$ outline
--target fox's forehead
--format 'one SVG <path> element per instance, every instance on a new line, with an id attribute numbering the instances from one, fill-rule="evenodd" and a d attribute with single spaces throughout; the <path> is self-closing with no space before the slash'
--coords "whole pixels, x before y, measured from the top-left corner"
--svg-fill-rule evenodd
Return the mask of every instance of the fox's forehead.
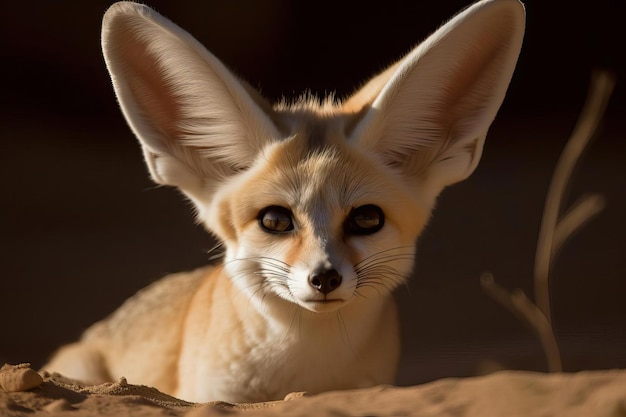
<path id="1" fill-rule="evenodd" d="M 332 209 L 347 210 L 358 205 L 375 203 L 389 195 L 389 185 L 375 160 L 347 142 L 342 132 L 333 125 L 328 126 L 320 124 L 299 131 L 288 138 L 267 148 L 259 162 L 253 189 L 262 194 L 256 198 L 266 203 L 285 205 L 295 210 L 327 210 Z"/>
<path id="2" fill-rule="evenodd" d="M 285 192 L 284 197 L 292 206 L 333 205 L 346 208 L 355 204 L 364 199 L 371 198 L 368 194 L 376 194 L 380 186 L 377 176 L 368 174 L 368 163 L 363 157 L 347 147 L 336 144 L 326 144 L 322 146 L 311 148 L 302 148 L 298 140 L 294 138 L 290 142 L 282 144 L 273 149 L 272 156 L 268 163 L 268 175 L 271 179 L 269 184 L 272 188 L 277 185 Z M 301 148 L 294 152 L 290 151 L 295 148 Z"/>

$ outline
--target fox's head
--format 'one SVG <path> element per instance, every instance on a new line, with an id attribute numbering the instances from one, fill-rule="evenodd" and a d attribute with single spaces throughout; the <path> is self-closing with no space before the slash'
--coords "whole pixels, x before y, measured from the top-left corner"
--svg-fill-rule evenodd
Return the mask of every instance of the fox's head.
<path id="1" fill-rule="evenodd" d="M 255 299 L 275 296 L 313 311 L 334 311 L 354 299 L 386 294 L 404 280 L 413 266 L 414 246 L 442 189 L 469 176 L 478 164 L 487 131 L 503 99 L 521 47 L 525 13 L 518 0 L 483 0 L 456 16 L 408 54 L 343 101 L 305 97 L 290 104 L 271 105 L 248 85 L 237 78 L 215 57 L 186 32 L 147 7 L 136 3 L 117 3 L 105 14 L 102 42 L 104 54 L 123 113 L 142 146 L 151 175 L 157 183 L 178 187 L 196 206 L 199 220 L 226 245 L 224 266 L 236 285 Z"/>

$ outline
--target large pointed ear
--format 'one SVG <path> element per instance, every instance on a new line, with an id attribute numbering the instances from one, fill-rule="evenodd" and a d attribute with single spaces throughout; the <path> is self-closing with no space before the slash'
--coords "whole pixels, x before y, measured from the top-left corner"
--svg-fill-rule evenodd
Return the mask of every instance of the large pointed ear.
<path id="1" fill-rule="evenodd" d="M 123 113 L 142 146 L 147 164 L 153 179 L 158 183 L 180 187 L 188 195 L 197 197 L 210 188 L 211 184 L 249 166 L 263 146 L 279 134 L 267 115 L 269 105 L 249 87 L 233 76 L 223 64 L 186 32 L 146 6 L 130 2 L 120 2 L 111 6 L 104 16 L 102 31 L 102 46 L 105 59 Z"/>
<path id="2" fill-rule="evenodd" d="M 369 82 L 344 104 L 347 110 L 356 113 L 360 119 L 351 134 L 351 139 L 359 145 L 380 155 L 385 163 L 398 169 L 413 180 L 418 177 L 437 194 L 444 187 L 464 179 L 472 173 L 478 163 L 487 131 L 502 102 L 513 72 L 522 43 L 525 15 L 523 6 L 516 0 L 483 0 L 466 9 L 439 29 L 405 57 Z"/>

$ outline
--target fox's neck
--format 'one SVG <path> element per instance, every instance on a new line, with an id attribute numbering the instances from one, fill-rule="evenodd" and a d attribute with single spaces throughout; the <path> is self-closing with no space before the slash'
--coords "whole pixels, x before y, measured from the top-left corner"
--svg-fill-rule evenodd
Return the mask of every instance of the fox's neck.
<path id="1" fill-rule="evenodd" d="M 313 312 L 295 303 L 282 298 L 270 289 L 255 270 L 242 271 L 229 268 L 226 260 L 224 265 L 216 270 L 218 277 L 214 281 L 222 288 L 221 301 L 216 305 L 215 301 L 204 300 L 207 306 L 220 309 L 220 314 L 227 314 L 239 322 L 246 339 L 267 342 L 272 340 L 291 345 L 319 340 L 330 346 L 334 343 L 345 344 L 346 337 L 355 346 L 368 340 L 380 325 L 380 321 L 386 319 L 386 313 L 390 308 L 395 310 L 392 294 L 383 290 L 366 293 L 361 296 L 355 296 L 344 306 L 332 312 Z"/>
<path id="2" fill-rule="evenodd" d="M 353 297 L 352 301 L 340 309 L 330 312 L 314 312 L 282 298 L 270 292 L 254 291 L 248 295 L 248 305 L 245 309 L 247 321 L 256 323 L 254 327 L 258 329 L 264 327 L 271 333 L 296 341 L 303 342 L 307 340 L 324 340 L 328 342 L 333 339 L 340 343 L 344 343 L 348 340 L 352 343 L 358 344 L 361 339 L 369 338 L 372 330 L 383 315 L 382 313 L 394 299 L 390 293 L 382 293 L 370 298 Z M 243 306 L 246 301 L 242 300 L 234 300 Z"/>

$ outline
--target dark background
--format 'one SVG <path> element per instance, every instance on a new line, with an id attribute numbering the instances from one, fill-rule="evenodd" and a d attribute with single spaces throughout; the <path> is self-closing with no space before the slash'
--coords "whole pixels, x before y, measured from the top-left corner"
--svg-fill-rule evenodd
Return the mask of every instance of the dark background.
<path id="1" fill-rule="evenodd" d="M 626 367 L 626 202 L 624 186 L 626 167 L 624 84 L 624 1 L 600 0 L 583 3 L 538 0 L 527 2 L 527 31 L 523 51 L 505 103 L 491 129 L 481 165 L 470 179 L 443 192 L 432 222 L 420 239 L 416 271 L 407 288 L 399 289 L 405 343 L 399 383 L 413 384 L 441 377 L 475 375 L 495 364 L 511 369 L 547 370 L 541 347 L 531 330 L 483 293 L 478 282 L 482 271 L 492 270 L 498 282 L 509 289 L 520 288 L 532 297 L 532 266 L 544 199 L 552 170 L 584 103 L 591 71 L 599 66 L 612 69 L 618 76 L 618 85 L 602 127 L 575 174 L 567 198 L 568 205 L 585 193 L 598 192 L 607 196 L 608 208 L 568 243 L 557 260 L 551 281 L 555 327 L 566 370 Z M 0 121 L 0 324 L 0 362 L 28 361 L 39 367 L 57 345 L 76 339 L 83 328 L 107 314 L 135 291 L 166 273 L 190 269 L 205 263 L 213 243 L 208 234 L 194 224 L 189 206 L 174 189 L 156 188 L 149 180 L 139 148 L 117 107 L 99 47 L 100 20 L 110 1 L 37 1 L 4 3 L 0 11 L 1 102 Z M 463 1 L 308 2 L 268 1 L 154 1 L 147 2 L 190 32 L 233 69 L 272 99 L 296 95 L 308 89 L 322 95 L 335 91 L 340 96 L 350 93 L 365 79 L 398 58 L 469 2 Z"/>

